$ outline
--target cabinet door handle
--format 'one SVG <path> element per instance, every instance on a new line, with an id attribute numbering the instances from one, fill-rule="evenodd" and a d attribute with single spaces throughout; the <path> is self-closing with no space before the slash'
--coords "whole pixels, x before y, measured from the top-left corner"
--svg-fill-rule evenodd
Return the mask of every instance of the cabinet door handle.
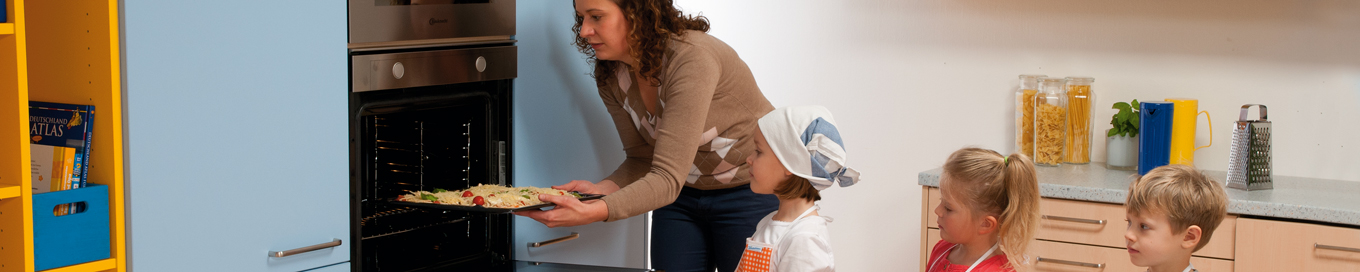
<path id="1" fill-rule="evenodd" d="M 1097 264 L 1081 262 L 1056 259 L 1040 257 L 1038 257 L 1036 262 L 1049 262 L 1068 265 L 1088 267 L 1095 268 L 1103 268 L 1105 264 Z"/>
<path id="2" fill-rule="evenodd" d="M 579 238 L 579 233 L 573 232 L 569 235 L 565 236 L 540 242 L 530 243 L 528 247 L 540 247 L 562 242 Z"/>
<path id="3" fill-rule="evenodd" d="M 1337 246 L 1326 245 L 1315 243 L 1315 248 L 1318 249 L 1337 250 L 1342 251 L 1355 252 L 1360 253 L 1360 248 L 1343 247 Z"/>
<path id="4" fill-rule="evenodd" d="M 342 241 L 339 239 L 333 239 L 333 241 L 329 242 L 305 247 L 288 250 L 280 251 L 269 251 L 269 257 L 274 257 L 278 258 L 291 256 L 294 255 L 318 250 L 328 248 L 337 247 L 341 245 Z"/>
<path id="5" fill-rule="evenodd" d="M 1044 215 L 1043 214 L 1042 219 L 1047 219 L 1073 222 L 1094 224 L 1103 225 L 1107 222 L 1104 220 L 1098 220 L 1077 218 L 1056 216 Z"/>

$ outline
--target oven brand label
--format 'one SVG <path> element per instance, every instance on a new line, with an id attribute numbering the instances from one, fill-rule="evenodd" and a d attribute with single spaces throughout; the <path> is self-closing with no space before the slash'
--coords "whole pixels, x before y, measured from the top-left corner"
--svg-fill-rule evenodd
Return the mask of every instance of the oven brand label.
<path id="1" fill-rule="evenodd" d="M 446 23 L 449 21 L 446 19 L 438 19 L 432 18 L 429 20 L 429 24 L 432 25 L 436 24 L 437 23 Z"/>

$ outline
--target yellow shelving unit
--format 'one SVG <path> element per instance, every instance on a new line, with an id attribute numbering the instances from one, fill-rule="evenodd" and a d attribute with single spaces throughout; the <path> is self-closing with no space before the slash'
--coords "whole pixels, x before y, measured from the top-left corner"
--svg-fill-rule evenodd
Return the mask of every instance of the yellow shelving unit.
<path id="1" fill-rule="evenodd" d="M 124 192 L 121 83 L 117 0 L 32 1 L 16 0 L 1 0 L 7 5 L 9 22 L 0 24 L 0 272 L 34 272 L 32 202 L 30 171 L 28 104 L 29 100 L 95 106 L 94 129 L 88 175 L 90 183 L 107 185 L 109 189 L 110 258 L 42 271 L 50 272 L 126 271 L 126 232 Z"/>

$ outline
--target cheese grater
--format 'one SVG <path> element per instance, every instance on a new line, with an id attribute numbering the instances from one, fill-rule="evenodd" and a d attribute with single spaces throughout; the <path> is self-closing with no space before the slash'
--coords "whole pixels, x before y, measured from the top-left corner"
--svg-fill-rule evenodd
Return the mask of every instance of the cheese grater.
<path id="1" fill-rule="evenodd" d="M 1255 104 L 1246 104 L 1241 107 L 1239 119 L 1235 124 L 1231 146 L 1227 179 L 1229 188 L 1248 190 L 1255 190 L 1272 189 L 1271 156 L 1271 122 L 1267 120 L 1267 109 L 1265 105 Z M 1258 120 L 1247 120 L 1249 106 L 1258 106 L 1260 112 Z"/>

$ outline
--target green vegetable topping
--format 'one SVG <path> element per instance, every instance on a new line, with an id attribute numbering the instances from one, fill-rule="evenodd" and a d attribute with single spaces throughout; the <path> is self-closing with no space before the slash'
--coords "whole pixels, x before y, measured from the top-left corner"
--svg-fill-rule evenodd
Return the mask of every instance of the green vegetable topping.
<path id="1" fill-rule="evenodd" d="M 524 197 L 526 199 L 531 199 L 530 196 L 526 195 L 522 195 L 522 197 Z"/>
<path id="2" fill-rule="evenodd" d="M 576 192 L 571 192 L 571 194 L 577 198 L 581 198 L 583 196 L 580 193 Z"/>
<path id="3" fill-rule="evenodd" d="M 424 200 L 435 201 L 439 200 L 433 195 L 429 194 L 422 194 L 420 198 Z"/>
<path id="4" fill-rule="evenodd" d="M 435 188 L 433 191 L 434 193 L 438 193 L 447 192 L 447 190 L 439 188 Z"/>

